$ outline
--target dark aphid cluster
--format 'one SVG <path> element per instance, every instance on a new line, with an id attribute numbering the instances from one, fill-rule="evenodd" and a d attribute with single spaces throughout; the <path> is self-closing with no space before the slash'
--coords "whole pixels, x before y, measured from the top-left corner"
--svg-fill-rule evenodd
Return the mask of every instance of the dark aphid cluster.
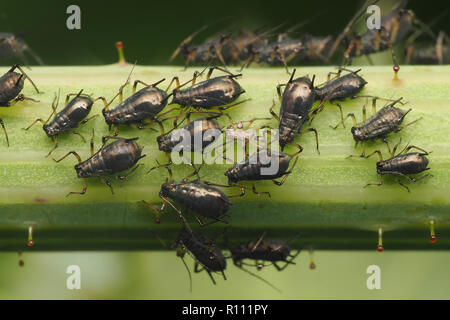
<path id="1" fill-rule="evenodd" d="M 430 44 L 428 40 L 426 43 L 414 43 L 414 40 L 409 41 L 409 43 L 405 49 L 405 63 L 408 64 L 421 65 L 450 64 L 450 39 L 444 31 L 440 31 L 435 42 Z"/>

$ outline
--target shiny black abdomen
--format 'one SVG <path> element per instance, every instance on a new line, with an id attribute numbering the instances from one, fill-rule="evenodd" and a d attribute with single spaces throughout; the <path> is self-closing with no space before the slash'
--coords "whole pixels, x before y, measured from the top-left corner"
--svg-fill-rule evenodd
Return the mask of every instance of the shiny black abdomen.
<path id="1" fill-rule="evenodd" d="M 225 174 L 228 178 L 230 184 L 240 181 L 267 180 L 275 179 L 283 176 L 288 169 L 291 158 L 290 156 L 282 152 L 272 152 L 269 156 L 266 151 L 261 151 L 254 154 L 242 162 L 227 170 Z M 275 171 L 276 165 L 272 165 L 276 162 L 278 163 L 278 170 Z"/>
<path id="2" fill-rule="evenodd" d="M 142 148 L 137 143 L 136 138 L 132 139 L 119 139 L 105 146 L 88 159 L 79 164 L 75 165 L 78 178 L 84 178 L 117 173 L 128 169 L 134 166 L 141 156 Z"/>
<path id="3" fill-rule="evenodd" d="M 378 112 L 367 120 L 357 127 L 353 127 L 351 130 L 355 141 L 365 141 L 373 139 L 385 137 L 388 133 L 399 130 L 399 127 L 408 111 L 403 110 L 390 105 L 385 107 L 384 107 Z"/>
<path id="4" fill-rule="evenodd" d="M 157 114 L 163 110 L 167 103 L 167 96 L 166 92 L 156 87 L 148 86 L 143 88 L 125 100 L 113 109 L 102 111 L 107 124 L 128 124 L 140 122 L 146 119 L 153 119 Z"/>
<path id="5" fill-rule="evenodd" d="M 395 156 L 389 159 L 383 161 L 377 162 L 377 172 L 380 174 L 388 174 L 394 172 L 404 174 L 412 174 L 419 173 L 427 169 L 428 164 L 428 160 L 424 154 L 418 153 L 408 153 Z"/>
<path id="6" fill-rule="evenodd" d="M 215 219 L 223 217 L 232 205 L 227 196 L 220 190 L 208 185 L 196 182 L 186 182 L 172 183 L 168 182 L 162 185 L 161 191 L 163 195 L 172 199 L 189 209 L 200 215 L 213 219 Z"/>
<path id="7" fill-rule="evenodd" d="M 86 118 L 92 109 L 93 101 L 90 97 L 84 96 L 76 96 L 61 111 L 57 113 L 50 123 L 44 126 L 44 130 L 45 130 L 48 136 L 54 136 L 62 132 L 70 130 L 77 127 L 82 120 Z"/>
<path id="8" fill-rule="evenodd" d="M 173 99 L 171 104 L 178 104 L 185 107 L 190 106 L 204 108 L 209 108 L 217 106 L 222 106 L 231 103 L 237 99 L 244 91 L 238 83 L 230 76 L 222 76 L 203 81 L 193 86 L 183 90 L 173 90 Z"/>
<path id="9" fill-rule="evenodd" d="M 24 84 L 25 76 L 19 73 L 13 72 L 8 72 L 0 77 L 0 106 L 9 106 L 9 101 L 15 98 L 22 91 Z"/>
<path id="10" fill-rule="evenodd" d="M 359 93 L 364 87 L 368 83 L 362 77 L 353 72 L 329 81 L 326 84 L 319 88 L 315 88 L 316 96 L 316 100 L 344 100 L 352 97 Z"/>

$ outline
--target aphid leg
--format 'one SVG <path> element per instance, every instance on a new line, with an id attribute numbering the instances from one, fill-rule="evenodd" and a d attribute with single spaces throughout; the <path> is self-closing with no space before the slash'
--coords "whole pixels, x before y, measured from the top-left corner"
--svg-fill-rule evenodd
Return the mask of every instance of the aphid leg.
<path id="1" fill-rule="evenodd" d="M 369 186 L 381 186 L 383 183 L 383 175 L 380 176 L 380 181 L 377 183 L 370 183 L 365 185 L 364 188 L 368 187 Z"/>
<path id="2" fill-rule="evenodd" d="M 328 54 L 328 58 L 331 58 L 334 53 L 342 41 L 350 32 L 352 27 L 360 18 L 366 11 L 369 3 L 367 0 L 364 4 L 352 18 L 348 23 L 341 33 L 336 38 Z"/>
<path id="3" fill-rule="evenodd" d="M 251 183 L 253 193 L 257 194 L 258 196 L 262 194 L 267 194 L 268 197 L 271 198 L 270 192 L 258 192 L 256 189 L 254 182 Z"/>
<path id="4" fill-rule="evenodd" d="M 348 159 L 352 157 L 366 157 L 365 150 L 365 146 L 362 141 L 363 146 L 363 150 L 362 150 L 361 154 L 353 154 L 346 157 L 345 159 Z M 358 144 L 358 142 L 356 142 L 355 147 L 356 148 Z"/>
<path id="5" fill-rule="evenodd" d="M 188 273 L 189 279 L 190 288 L 190 292 L 192 292 L 192 278 L 191 273 L 184 259 L 184 258 L 186 251 L 184 248 L 177 248 L 177 252 L 176 255 L 181 258 L 182 261 Z"/>
<path id="6" fill-rule="evenodd" d="M 52 111 L 50 115 L 47 119 L 48 120 L 44 121 L 40 118 L 36 119 L 33 123 L 26 128 L 25 129 L 25 130 L 29 130 L 32 126 L 38 122 L 43 123 L 41 124 L 45 125 L 49 122 L 52 117 L 56 112 L 59 101 L 59 90 L 58 92 L 58 96 L 55 95 L 54 99 L 52 103 Z"/>
<path id="7" fill-rule="evenodd" d="M 126 173 L 127 174 L 122 175 L 118 175 L 117 178 L 123 180 L 125 179 L 136 170 L 139 166 L 143 166 L 145 164 L 138 164 L 135 166 Z M 146 156 L 147 155 L 144 155 L 139 158 L 140 159 Z"/>
<path id="8" fill-rule="evenodd" d="M 315 134 L 316 142 L 316 148 L 319 155 L 320 153 L 319 146 L 319 142 L 317 130 L 314 128 L 310 128 L 303 130 L 299 133 L 302 134 L 309 132 L 313 132 Z"/>
<path id="9" fill-rule="evenodd" d="M 427 155 L 432 152 L 428 152 L 421 148 L 413 145 L 408 145 L 410 146 L 406 146 L 401 152 L 398 153 L 401 154 L 405 153 L 412 149 L 416 149 L 424 153 L 423 154 L 423 155 Z"/>
<path id="10" fill-rule="evenodd" d="M 98 114 L 94 115 L 88 118 L 83 120 L 80 122 L 80 126 L 85 124 L 89 121 L 93 119 L 99 115 L 96 115 Z"/>
<path id="11" fill-rule="evenodd" d="M 186 70 L 191 60 L 193 60 L 195 56 L 197 51 L 195 50 L 197 49 L 193 49 L 188 55 L 185 62 L 184 70 Z"/>
<path id="12" fill-rule="evenodd" d="M 275 105 L 275 101 L 273 101 L 273 103 L 269 111 L 273 118 L 278 121 L 279 120 L 279 116 L 275 113 L 273 109 Z M 277 88 L 278 90 L 278 87 Z"/>
<path id="13" fill-rule="evenodd" d="M 410 191 L 409 187 L 402 183 L 400 179 L 396 179 L 396 180 L 398 183 L 399 184 L 403 187 L 408 191 L 409 194 L 410 192 Z"/>
<path id="14" fill-rule="evenodd" d="M 110 188 L 112 194 L 114 194 L 113 188 L 109 180 L 104 177 L 101 177 L 100 180 Z"/>
<path id="15" fill-rule="evenodd" d="M 84 195 L 86 193 L 87 187 L 87 177 L 86 179 L 85 177 L 84 182 L 83 188 L 81 192 L 70 192 L 65 196 L 67 197 L 71 195 L 72 194 L 77 194 Z"/>
<path id="16" fill-rule="evenodd" d="M 53 159 L 54 161 L 58 163 L 59 162 L 63 160 L 68 156 L 71 154 L 75 156 L 78 161 L 78 163 L 82 163 L 81 158 L 75 151 L 71 151 L 69 152 L 61 158 L 59 160 Z"/>
<path id="17" fill-rule="evenodd" d="M 216 284 L 216 282 L 213 277 L 210 271 L 204 268 L 200 268 L 200 263 L 199 265 L 198 261 L 195 261 L 194 267 L 194 271 L 195 273 L 199 273 L 205 270 L 208 274 L 212 281 L 215 286 Z"/>
<path id="18" fill-rule="evenodd" d="M 133 86 L 132 90 L 132 94 L 134 94 L 136 91 L 137 86 L 139 83 L 145 86 L 146 87 L 150 86 L 146 83 L 140 80 L 135 80 Z M 164 81 L 164 80 L 165 79 L 161 80 Z"/>
<path id="19" fill-rule="evenodd" d="M 246 102 L 251 100 L 251 98 L 248 98 L 243 100 L 227 106 L 219 107 L 218 109 L 222 111 L 238 105 Z M 241 94 L 245 92 L 244 90 L 243 92 L 239 93 Z"/>
<path id="20" fill-rule="evenodd" d="M 368 155 L 366 156 L 365 157 L 365 158 L 369 158 L 375 154 L 378 154 L 379 160 L 380 162 L 384 160 L 383 159 L 382 154 L 380 150 L 376 150 L 374 151 Z"/>
<path id="21" fill-rule="evenodd" d="M 345 69 L 343 68 L 339 68 L 337 72 L 329 72 L 327 75 L 327 81 L 328 83 L 331 79 L 331 75 L 335 75 L 336 76 L 332 79 L 336 79 L 340 77 L 342 72 Z"/>
<path id="22" fill-rule="evenodd" d="M 345 128 L 344 123 L 348 118 L 352 118 L 353 120 L 354 125 L 356 128 L 357 124 L 357 121 L 355 116 L 354 113 L 348 113 L 346 117 L 341 120 L 342 121 L 337 124 L 338 125 L 333 126 L 330 125 L 331 128 L 336 129 L 339 125 L 340 124 L 342 123 Z"/>
<path id="23" fill-rule="evenodd" d="M 272 180 L 272 182 L 278 186 L 279 186 L 283 185 L 287 178 L 292 172 L 298 160 L 298 156 L 297 156 L 290 170 L 287 171 L 281 181 Z"/>
<path id="24" fill-rule="evenodd" d="M 113 135 L 105 136 L 102 137 L 102 146 L 104 146 L 108 140 L 113 139 L 117 140 L 124 139 L 126 138 L 118 137 L 118 129 L 119 128 L 115 127 Z"/>
<path id="25" fill-rule="evenodd" d="M 227 70 L 223 68 L 215 66 L 211 67 L 210 66 L 208 73 L 206 77 L 206 80 L 209 80 L 211 76 L 213 71 L 216 69 L 221 71 L 230 75 L 230 77 L 235 78 L 242 76 L 242 74 L 234 74 Z"/>
<path id="26" fill-rule="evenodd" d="M 106 112 L 109 108 L 109 107 L 115 99 L 119 96 L 119 91 L 111 100 L 108 104 L 107 100 L 103 97 L 104 96 L 96 98 L 94 101 L 94 103 L 99 100 L 102 100 L 103 104 L 104 102 L 104 107 L 102 111 L 105 110 Z"/>
<path id="27" fill-rule="evenodd" d="M 94 129 L 92 129 L 92 135 L 90 141 L 90 153 L 92 157 L 94 154 Z"/>
<path id="28" fill-rule="evenodd" d="M 4 122 L 2 118 L 0 118 L 0 124 L 4 132 L 7 144 L 8 148 L 9 146 L 9 140 L 7 132 L 5 127 Z"/>
<path id="29" fill-rule="evenodd" d="M 25 72 L 18 64 L 16 64 L 7 72 L 13 72 L 16 68 L 19 69 L 22 74 L 28 79 L 35 89 L 37 93 L 41 93 L 40 92 L 37 87 L 31 79 Z"/>
<path id="30" fill-rule="evenodd" d="M 242 72 L 243 69 L 249 67 L 251 63 L 256 59 L 254 58 L 258 56 L 257 55 L 256 53 L 252 52 L 244 63 L 240 69 L 239 72 Z"/>
<path id="31" fill-rule="evenodd" d="M 277 52 L 280 57 L 281 61 L 282 61 L 286 71 L 288 74 L 292 74 L 289 71 L 285 55 L 284 54 L 284 53 L 278 50 L 277 51 Z"/>
<path id="32" fill-rule="evenodd" d="M 54 146 L 49 152 L 46 156 L 46 157 L 50 156 L 50 155 L 58 146 L 58 137 L 56 134 L 53 138 L 54 142 L 55 140 L 55 144 Z"/>
<path id="33" fill-rule="evenodd" d="M 195 218 L 200 226 L 203 227 L 208 226 L 214 224 L 218 222 L 228 223 L 228 222 L 222 219 L 218 218 L 214 218 L 214 220 L 207 223 L 205 223 L 200 219 L 201 218 L 195 215 Z"/>
<path id="34" fill-rule="evenodd" d="M 75 96 L 78 97 L 82 94 L 83 90 L 82 88 L 80 91 L 81 92 L 75 93 L 70 93 L 66 95 L 65 104 L 66 105 L 67 105 L 71 96 Z"/>
<path id="35" fill-rule="evenodd" d="M 165 164 L 160 164 L 158 160 L 156 160 L 157 164 L 157 166 L 152 167 L 147 173 L 147 174 L 151 172 L 152 170 L 160 168 L 167 168 L 167 169 L 169 172 L 170 179 L 172 179 L 172 174 L 171 170 L 169 166 L 172 165 L 172 162 L 169 162 Z"/>

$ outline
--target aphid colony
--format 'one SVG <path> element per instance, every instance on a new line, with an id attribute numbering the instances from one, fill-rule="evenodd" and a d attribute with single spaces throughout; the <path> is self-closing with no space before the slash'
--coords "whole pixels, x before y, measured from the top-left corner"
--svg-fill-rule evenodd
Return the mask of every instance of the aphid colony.
<path id="1" fill-rule="evenodd" d="M 73 191 L 66 195 L 86 194 L 89 178 L 97 177 L 113 191 L 111 176 L 124 180 L 142 165 L 139 161 L 144 157 L 143 146 L 138 144 L 138 137 L 125 138 L 119 136 L 119 127 L 125 125 L 143 129 L 156 122 L 162 133 L 156 140 L 159 150 L 168 154 L 168 162 L 151 168 L 148 173 L 160 168 L 168 170 L 169 176 L 161 186 L 159 194 L 163 206 L 159 207 L 142 199 L 143 204 L 155 212 L 157 216 L 156 222 L 161 223 L 160 216 L 166 206 L 170 206 L 178 215 L 182 223 L 182 228 L 174 244 L 178 249 L 178 256 L 183 257 L 187 251 L 195 260 L 195 273 L 205 269 L 215 284 L 213 273 L 221 273 L 225 280 L 226 259 L 231 258 L 235 266 L 273 286 L 265 280 L 245 267 L 254 265 L 258 271 L 265 266 L 272 265 L 279 271 L 291 264 L 300 251 L 289 248 L 289 243 L 274 239 L 265 239 L 265 233 L 255 242 L 227 244 L 230 255 L 226 256 L 212 239 L 192 229 L 185 214 L 189 210 L 201 227 L 215 223 L 228 223 L 233 198 L 245 196 L 248 182 L 255 194 L 271 197 L 269 192 L 256 190 L 255 181 L 269 180 L 280 187 L 293 171 L 304 148 L 294 141 L 305 132 L 314 132 L 317 151 L 319 153 L 319 132 L 313 128 L 304 128 L 323 110 L 326 102 L 339 108 L 341 121 L 333 129 L 343 126 L 348 118 L 352 118 L 353 125 L 350 131 L 357 145 L 379 140 L 386 144 L 391 158 L 383 159 L 382 151 L 376 150 L 366 156 L 365 145 L 360 154 L 348 156 L 367 158 L 377 154 L 376 172 L 382 177 L 379 183 L 368 183 L 365 187 L 373 185 L 380 186 L 385 175 L 394 176 L 399 184 L 410 191 L 400 177 L 414 183 L 431 175 L 426 174 L 419 177 L 409 176 L 428 170 L 428 152 L 418 146 L 408 145 L 398 152 L 400 141 L 391 150 L 387 136 L 402 130 L 420 119 L 403 124 L 404 119 L 413 109 L 403 109 L 398 106 L 405 104 L 401 98 L 395 100 L 359 94 L 368 83 L 358 70 L 354 71 L 344 68 L 329 73 L 327 81 L 319 85 L 315 85 L 315 77 L 303 76 L 295 77 L 295 68 L 286 83 L 275 86 L 281 106 L 277 115 L 274 102 L 266 118 L 256 118 L 235 123 L 226 110 L 247 101 L 238 98 L 246 92 L 238 82 L 241 74 L 237 75 L 218 67 L 210 67 L 204 81 L 197 82 L 206 70 L 195 72 L 191 80 L 180 85 L 178 77 L 174 77 L 165 90 L 158 88 L 165 79 L 149 84 L 137 79 L 134 83 L 131 96 L 124 100 L 123 91 L 130 81 L 131 73 L 116 95 L 108 102 L 105 97 L 96 97 L 83 93 L 83 88 L 77 93 L 67 93 L 63 109 L 57 112 L 60 91 L 56 94 L 51 105 L 51 115 L 44 121 L 39 117 L 25 129 L 30 130 L 33 125 L 40 122 L 46 135 L 55 140 L 55 145 L 46 156 L 51 154 L 58 146 L 57 136 L 70 131 L 85 140 L 78 128 L 96 116 L 90 114 L 96 101 L 103 101 L 102 113 L 106 126 L 114 128 L 112 135 L 102 136 L 102 147 L 95 152 L 94 145 L 94 129 L 90 141 L 91 156 L 83 161 L 76 151 L 69 152 L 55 161 L 60 162 L 70 155 L 74 156 L 78 162 L 74 167 L 77 177 L 84 180 L 82 191 Z M 180 181 L 173 178 L 171 154 L 180 140 L 173 137 L 178 129 L 183 129 L 191 135 L 187 142 L 191 145 L 190 152 L 201 152 L 215 139 L 205 139 L 206 129 L 224 130 L 219 121 L 222 116 L 228 118 L 230 125 L 226 128 L 247 129 L 253 122 L 275 118 L 278 122 L 278 139 L 281 150 L 273 150 L 267 145 L 258 145 L 255 153 L 245 155 L 244 161 L 235 163 L 224 172 L 229 184 L 219 184 L 201 179 L 199 173 L 204 163 L 196 167 L 192 162 L 193 172 Z M 19 66 L 15 64 L 0 80 L 0 103 L 6 107 L 23 100 L 37 101 L 21 94 L 25 80 L 29 80 L 39 94 L 37 87 Z M 372 116 L 367 118 L 365 104 L 362 111 L 362 122 L 358 123 L 355 114 L 349 113 L 344 117 L 341 103 L 348 99 L 362 99 L 372 99 Z M 195 145 L 193 137 L 197 123 L 202 125 L 201 145 Z M 376 100 L 385 100 L 387 105 L 376 111 Z M 239 191 L 229 196 L 224 192 L 223 188 L 234 188 Z M 292 154 L 280 151 L 289 146 L 294 147 L 298 150 Z M 277 164 L 275 172 L 263 173 L 273 163 Z M 164 125 L 169 120 L 173 120 L 170 131 L 166 132 Z M 222 71 L 225 75 L 211 77 L 215 69 Z M 201 117 L 191 121 L 191 115 L 199 113 Z M 120 104 L 111 107 L 117 96 Z M 145 86 L 136 92 L 138 83 Z M 259 128 L 272 128 L 267 123 Z M 5 126 L 0 118 L 8 142 Z M 249 264 L 246 260 L 253 260 L 255 264 Z M 176 87 L 169 91 L 174 82 Z"/>
<path id="2" fill-rule="evenodd" d="M 380 23 L 380 28 L 366 29 L 365 33 L 359 34 L 356 27 L 363 19 L 369 6 L 378 2 L 377 0 L 367 0 L 355 14 L 342 31 L 336 35 L 316 36 L 299 30 L 307 21 L 294 26 L 283 32 L 279 31 L 280 27 L 270 28 L 260 28 L 255 30 L 245 29 L 223 32 L 217 36 L 213 36 L 203 43 L 193 44 L 195 38 L 209 27 L 205 25 L 182 41 L 172 55 L 170 61 L 181 55 L 186 67 L 190 65 L 240 65 L 242 70 L 253 63 L 284 66 L 289 74 L 288 65 L 300 65 L 310 63 L 328 65 L 332 64 L 351 65 L 353 58 L 364 56 L 373 64 L 370 55 L 379 52 L 388 51 L 392 54 L 393 68 L 396 74 L 400 68 L 393 48 L 404 41 L 408 44 L 404 57 L 405 64 L 443 64 L 449 62 L 449 38 L 443 31 L 436 37 L 431 28 L 419 19 L 413 11 L 405 8 L 408 1 L 399 1 L 387 12 L 383 12 Z M 426 45 L 417 44 L 417 40 L 422 35 L 426 36 Z"/>

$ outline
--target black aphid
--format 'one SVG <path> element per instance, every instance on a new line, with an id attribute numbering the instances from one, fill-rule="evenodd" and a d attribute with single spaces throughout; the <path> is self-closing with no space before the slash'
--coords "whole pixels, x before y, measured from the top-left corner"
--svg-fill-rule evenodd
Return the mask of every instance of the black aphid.
<path id="1" fill-rule="evenodd" d="M 254 260 L 256 268 L 260 269 L 264 266 L 264 262 L 268 262 L 274 266 L 279 271 L 281 271 L 291 264 L 295 264 L 293 261 L 300 252 L 300 250 L 296 250 L 295 254 L 292 254 L 293 249 L 289 245 L 296 237 L 287 242 L 280 240 L 274 240 L 272 239 L 264 240 L 265 233 L 255 242 L 251 240 L 246 243 L 240 243 L 230 247 L 229 249 L 232 256 L 233 262 L 236 266 L 241 267 L 244 265 L 249 265 L 244 261 L 247 259 Z M 286 263 L 282 268 L 276 263 Z"/>
<path id="2" fill-rule="evenodd" d="M 69 192 L 67 196 L 74 194 L 85 194 L 87 187 L 87 178 L 94 177 L 98 177 L 110 188 L 112 193 L 114 194 L 112 186 L 110 182 L 105 176 L 122 172 L 131 168 L 126 174 L 117 176 L 118 179 L 125 179 L 139 167 L 135 164 L 142 158 L 146 156 L 141 154 L 143 147 L 136 142 L 139 138 L 135 138 L 107 137 L 116 140 L 104 146 L 98 151 L 94 153 L 93 135 L 91 139 L 91 157 L 84 161 L 82 161 L 80 156 L 75 151 L 71 151 L 55 162 L 59 162 L 66 158 L 68 155 L 73 154 L 79 162 L 74 167 L 77 173 L 77 177 L 85 180 L 82 192 Z"/>
<path id="3" fill-rule="evenodd" d="M 132 70 L 125 83 L 120 87 L 119 91 L 113 99 L 108 103 L 104 97 L 100 97 L 104 104 L 104 107 L 102 113 L 109 127 L 114 126 L 114 136 L 118 135 L 118 129 L 119 125 L 131 125 L 135 126 L 139 129 L 143 129 L 147 120 L 154 121 L 161 123 L 158 119 L 168 113 L 172 112 L 174 110 L 170 110 L 162 114 L 159 113 L 167 106 L 167 101 L 169 97 L 165 91 L 156 86 L 165 80 L 165 79 L 160 80 L 150 85 L 140 80 L 135 80 L 133 87 L 131 96 L 124 100 L 123 99 L 123 90 L 125 86 L 129 84 Z M 118 95 L 120 103 L 112 109 L 108 108 Z M 137 84 L 143 84 L 145 87 L 136 92 Z"/>
<path id="4" fill-rule="evenodd" d="M 45 121 L 40 118 L 36 119 L 31 125 L 26 128 L 26 130 L 30 129 L 35 124 L 39 122 L 43 124 L 43 129 L 48 137 L 51 137 L 55 142 L 55 146 L 51 149 L 47 155 L 48 157 L 58 146 L 58 135 L 64 132 L 72 131 L 72 133 L 80 136 L 85 142 L 85 139 L 79 132 L 75 130 L 79 125 L 83 125 L 96 116 L 96 115 L 90 117 L 86 119 L 90 112 L 94 103 L 94 101 L 90 95 L 84 94 L 82 89 L 79 93 L 71 93 L 66 96 L 65 107 L 60 112 L 56 113 L 59 101 L 59 91 L 57 97 L 56 94 L 52 104 L 52 112 L 46 121 Z M 69 103 L 70 96 L 76 96 L 70 101 Z M 53 115 L 55 115 L 53 119 L 50 121 Z"/>
<path id="5" fill-rule="evenodd" d="M 319 151 L 319 144 L 317 130 L 312 128 L 301 130 L 302 126 L 309 120 L 309 114 L 315 100 L 314 77 L 312 81 L 307 76 L 294 79 L 295 72 L 295 68 L 289 80 L 286 84 L 279 84 L 277 87 L 278 96 L 281 102 L 280 113 L 279 117 L 273 110 L 274 104 L 271 106 L 270 112 L 275 119 L 279 121 L 279 141 L 282 151 L 286 145 L 293 142 L 296 135 L 300 133 L 314 132 L 316 139 L 316 143 L 317 151 Z M 286 86 L 282 95 L 281 91 L 281 86 Z"/>
<path id="6" fill-rule="evenodd" d="M 253 154 L 240 163 L 235 164 L 232 168 L 228 169 L 224 174 L 228 177 L 228 184 L 233 185 L 241 181 L 251 181 L 252 191 L 257 194 L 266 194 L 270 197 L 270 192 L 257 192 L 255 186 L 254 181 L 263 180 L 270 180 L 276 185 L 281 186 L 292 172 L 298 160 L 298 155 L 303 149 L 299 146 L 299 151 L 292 155 L 289 155 L 283 152 L 271 151 L 264 149 L 258 151 Z M 295 160 L 291 168 L 289 169 L 290 162 L 295 156 Z M 274 180 L 281 177 L 283 177 L 281 181 Z"/>
<path id="7" fill-rule="evenodd" d="M 366 120 L 366 105 L 363 106 L 363 123 L 358 125 L 354 113 L 349 113 L 344 120 L 350 117 L 353 119 L 354 126 L 351 128 L 351 132 L 356 143 L 356 144 L 371 140 L 381 139 L 385 142 L 386 136 L 392 132 L 397 132 L 419 120 L 419 118 L 405 125 L 402 125 L 403 120 L 412 109 L 405 110 L 395 107 L 395 104 L 399 103 L 402 98 L 401 98 L 383 107 L 383 108 L 376 112 L 376 99 L 373 100 L 372 107 L 373 114 L 370 118 Z M 362 152 L 360 155 L 351 155 L 354 156 L 365 157 L 365 148 Z M 334 127 L 334 130 L 339 124 Z"/>
<path id="8" fill-rule="evenodd" d="M 215 285 L 216 283 L 211 273 L 221 273 L 225 281 L 226 279 L 224 272 L 226 268 L 226 258 L 220 249 L 213 240 L 200 233 L 195 233 L 183 227 L 180 231 L 174 245 L 181 247 L 181 251 L 177 251 L 177 255 L 183 259 L 186 252 L 190 253 L 195 261 L 194 270 L 195 273 L 206 271 Z M 190 277 L 189 269 L 185 263 L 185 265 L 187 269 Z"/>
<path id="9" fill-rule="evenodd" d="M 179 104 L 183 109 L 184 112 L 188 107 L 192 107 L 198 110 L 205 109 L 209 111 L 214 107 L 218 107 L 219 113 L 224 110 L 244 102 L 246 100 L 230 105 L 233 102 L 241 95 L 245 92 L 235 78 L 240 77 L 240 74 L 237 75 L 233 74 L 226 70 L 219 67 L 211 67 L 207 75 L 205 80 L 195 85 L 196 80 L 202 73 L 195 72 L 192 80 L 180 85 L 178 77 L 174 77 L 169 86 L 170 86 L 174 80 L 176 83 L 176 89 L 172 90 L 173 98 L 170 104 Z M 212 72 L 216 69 L 220 70 L 228 74 L 228 75 L 211 78 Z M 190 82 L 192 82 L 192 86 L 185 89 L 180 88 Z M 177 117 L 179 118 L 183 112 Z"/>
<path id="10" fill-rule="evenodd" d="M 172 177 L 172 172 L 170 168 L 171 163 L 153 167 L 151 170 L 158 168 L 166 168 L 169 173 L 169 179 L 162 184 L 159 196 L 163 202 L 162 206 L 158 208 L 146 201 L 141 201 L 145 204 L 159 215 L 164 209 L 167 204 L 173 208 L 178 214 L 181 219 L 187 226 L 187 222 L 181 210 L 171 203 L 169 198 L 190 210 L 194 213 L 196 219 L 201 226 L 208 225 L 217 222 L 223 222 L 228 223 L 224 219 L 228 216 L 227 213 L 232 206 L 232 204 L 229 198 L 243 196 L 245 188 L 241 187 L 241 194 L 238 195 L 228 196 L 216 187 L 229 187 L 229 186 L 210 183 L 199 179 L 192 181 L 187 180 L 195 175 L 198 175 L 201 166 L 185 178 L 179 182 L 174 181 Z M 205 217 L 212 220 L 211 222 L 204 224 L 198 215 Z M 159 222 L 159 217 L 157 221 Z"/>
<path id="11" fill-rule="evenodd" d="M 400 177 L 404 177 L 411 182 L 417 182 L 431 175 L 427 173 L 417 178 L 410 177 L 411 174 L 417 174 L 430 169 L 428 166 L 428 160 L 426 156 L 430 153 L 414 145 L 405 146 L 405 148 L 397 154 L 395 154 L 398 147 L 401 141 L 393 148 L 390 158 L 384 161 L 380 150 L 376 150 L 365 158 L 368 158 L 374 154 L 378 154 L 379 160 L 376 164 L 377 172 L 380 176 L 380 182 L 367 184 L 365 187 L 372 185 L 381 186 L 383 183 L 383 175 L 392 175 L 398 177 L 396 181 L 410 192 L 409 188 L 401 182 Z M 422 152 L 417 152 L 407 153 L 411 149 L 416 149 Z M 389 151 L 391 151 L 388 144 L 387 144 Z"/>

